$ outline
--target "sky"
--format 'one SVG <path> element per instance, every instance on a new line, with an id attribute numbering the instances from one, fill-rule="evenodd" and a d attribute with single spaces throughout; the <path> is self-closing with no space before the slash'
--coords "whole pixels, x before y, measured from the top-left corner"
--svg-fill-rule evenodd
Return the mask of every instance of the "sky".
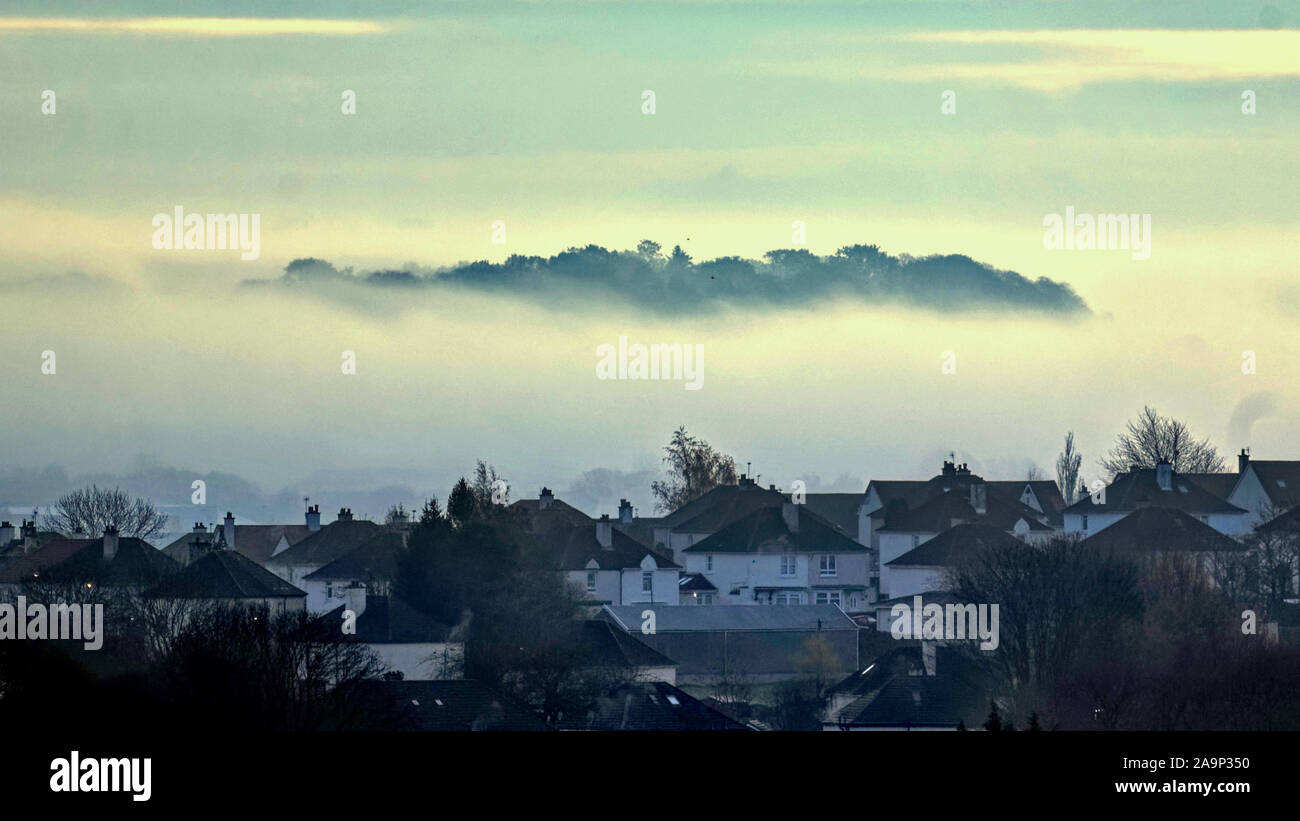
<path id="1" fill-rule="evenodd" d="M 646 515 L 663 445 L 680 424 L 776 485 L 860 491 L 870 479 L 928 478 L 950 451 L 990 479 L 1022 478 L 1031 463 L 1049 475 L 1066 431 L 1075 430 L 1087 479 L 1116 434 L 1146 404 L 1183 420 L 1229 455 L 1248 445 L 1256 458 L 1300 459 L 1295 323 L 1300 112 L 1300 4 L 1169 2 L 661 2 L 287 3 L 277 4 L 193 3 L 177 18 L 171 4 L 124 2 L 109 12 L 93 3 L 8 3 L 0 18 L 0 394 L 0 477 L 56 466 L 71 476 L 127 474 L 141 464 L 243 480 L 288 497 L 390 487 L 440 495 L 482 458 L 510 480 L 514 497 L 580 487 L 598 514 L 627 494 Z M 763 264 L 768 251 L 796 248 L 826 261 L 859 244 L 899 259 L 940 257 L 913 268 L 906 297 L 885 297 L 835 273 L 815 291 L 792 268 Z M 158 248 L 156 215 L 183 212 L 259 215 L 259 251 Z M 598 379 L 598 350 L 627 342 L 702 349 L 700 389 L 678 380 Z M 1069 213 L 1149 216 L 1148 250 L 1045 247 L 1045 220 Z M 660 260 L 611 280 L 603 267 L 564 275 L 561 251 L 593 245 L 629 254 L 646 238 L 692 257 L 698 280 L 673 279 Z M 1082 308 L 1065 312 L 1008 302 L 994 271 L 1073 291 Z M 732 256 L 756 262 L 754 277 L 735 280 L 698 263 Z M 296 283 L 285 268 L 302 259 L 343 274 Z M 543 260 L 503 286 L 495 280 L 513 254 Z M 365 278 L 373 271 L 412 272 L 419 283 L 385 287 Z M 946 277 L 952 259 L 974 260 L 961 277 Z M 777 282 L 786 298 L 754 299 Z"/>

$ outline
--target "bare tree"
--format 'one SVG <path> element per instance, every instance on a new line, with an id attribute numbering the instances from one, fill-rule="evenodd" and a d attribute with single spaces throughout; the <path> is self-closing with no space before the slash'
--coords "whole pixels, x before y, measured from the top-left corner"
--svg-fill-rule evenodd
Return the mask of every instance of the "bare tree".
<path id="1" fill-rule="evenodd" d="M 1075 448 L 1073 430 L 1066 433 L 1063 451 L 1058 456 L 1056 463 L 1057 482 L 1065 497 L 1066 505 L 1073 504 L 1076 500 L 1076 492 L 1079 485 L 1079 473 L 1081 466 L 1082 456 Z"/>
<path id="2" fill-rule="evenodd" d="M 718 486 L 737 483 L 734 458 L 716 451 L 706 442 L 689 435 L 684 427 L 679 427 L 674 433 L 670 442 L 664 449 L 666 454 L 663 460 L 668 466 L 669 477 L 665 480 L 653 482 L 651 488 L 657 500 L 656 507 L 662 511 L 674 511 Z"/>
<path id="3" fill-rule="evenodd" d="M 122 536 L 149 539 L 165 531 L 168 517 L 157 509 L 152 502 L 141 497 L 134 498 L 119 488 L 101 489 L 94 485 L 63 495 L 45 516 L 44 523 L 47 528 L 68 534 L 83 533 L 93 538 L 99 536 L 110 526 L 116 528 Z"/>
<path id="4" fill-rule="evenodd" d="M 509 505 L 509 484 L 505 479 L 499 476 L 494 467 L 479 459 L 476 464 L 475 477 L 471 485 L 478 509 L 485 512 L 493 509 L 495 505 Z"/>
<path id="5" fill-rule="evenodd" d="M 1128 471 L 1134 466 L 1151 468 L 1161 461 L 1168 461 L 1177 473 L 1217 473 L 1226 471 L 1224 460 L 1207 438 L 1197 441 L 1185 424 L 1171 417 L 1160 416 L 1154 408 L 1146 406 L 1136 420 L 1129 422 L 1126 431 L 1118 436 L 1115 445 L 1107 455 L 1100 460 L 1102 467 L 1114 476 Z"/>

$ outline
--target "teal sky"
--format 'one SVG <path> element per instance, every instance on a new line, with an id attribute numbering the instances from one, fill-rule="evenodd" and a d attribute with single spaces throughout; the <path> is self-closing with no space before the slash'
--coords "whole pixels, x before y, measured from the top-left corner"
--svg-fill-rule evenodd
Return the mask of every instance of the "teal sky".
<path id="1" fill-rule="evenodd" d="M 436 488 L 483 456 L 529 492 L 596 467 L 652 467 L 671 429 L 682 423 L 784 484 L 803 475 L 899 478 L 927 475 L 954 448 L 993 478 L 1016 478 L 1030 461 L 1047 468 L 1071 427 L 1091 458 L 1144 403 L 1180 416 L 1227 451 L 1250 444 L 1260 458 L 1298 458 L 1295 323 L 1300 109 L 1300 3 L 799 2 L 283 3 L 232 34 L 241 4 L 193 3 L 163 29 L 139 21 L 175 14 L 169 4 L 120 3 L 109 18 L 93 3 L 16 3 L 0 15 L 0 213 L 0 367 L 3 468 L 58 463 L 78 470 L 117 469 L 144 451 L 176 466 L 224 470 L 278 487 L 319 470 L 386 469 Z M 807 248 L 823 255 L 850 243 L 876 243 L 892 254 L 962 253 L 997 267 L 1069 282 L 1095 312 L 1085 321 L 932 313 L 840 302 L 800 311 L 735 312 L 679 320 L 590 304 L 566 314 L 495 296 L 424 297 L 238 289 L 244 278 L 272 278 L 295 257 L 316 257 L 364 269 L 541 254 L 590 243 L 626 250 L 647 237 L 703 258 L 790 248 L 792 220 L 807 223 Z M 706 346 L 706 389 L 688 395 L 675 385 L 596 382 L 594 348 L 619 336 Z M 260 213 L 262 257 L 245 263 L 229 252 L 161 252 L 150 246 L 151 217 L 180 204 L 190 211 Z M 1065 210 L 1152 214 L 1152 257 L 1140 262 L 1119 251 L 1065 252 L 1044 249 L 1042 219 Z M 358 351 L 357 377 L 339 375 L 339 351 Z M 58 351 L 58 376 L 40 375 L 40 351 Z M 958 352 L 958 374 L 939 374 L 943 350 Z M 356 116 L 340 113 L 342 91 L 357 92 Z M 57 92 L 57 114 L 41 114 L 42 90 Z M 1242 351 L 1256 352 L 1258 373 L 1241 374 Z M 940 113 L 943 91 L 956 91 L 956 115 Z M 490 242 L 494 220 L 505 221 L 507 243 Z M 656 113 L 642 114 L 642 91 L 655 92 Z M 300 33 L 308 17 L 337 33 Z M 1257 114 L 1241 113 L 1245 89 L 1255 93 Z"/>

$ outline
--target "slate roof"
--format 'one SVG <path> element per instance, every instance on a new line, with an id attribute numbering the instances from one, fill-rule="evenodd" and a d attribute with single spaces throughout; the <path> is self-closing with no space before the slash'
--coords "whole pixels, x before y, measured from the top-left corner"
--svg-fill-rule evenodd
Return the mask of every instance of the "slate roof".
<path id="1" fill-rule="evenodd" d="M 1271 520 L 1256 527 L 1256 533 L 1271 533 L 1275 532 L 1288 533 L 1300 531 L 1300 505 L 1278 516 Z"/>
<path id="2" fill-rule="evenodd" d="M 754 553 L 767 554 L 806 553 L 846 553 L 869 552 L 868 548 L 838 530 L 830 522 L 797 504 L 798 530 L 792 532 L 786 522 L 781 507 L 763 507 L 683 550 L 683 553 L 705 554 L 716 553 Z"/>
<path id="3" fill-rule="evenodd" d="M 653 609 L 656 617 L 656 633 L 737 630 L 797 630 L 859 630 L 859 626 L 835 605 L 742 606 L 654 605 L 603 605 L 601 614 L 623 630 L 635 633 L 640 631 L 642 622 L 641 613 L 647 609 Z"/>
<path id="4" fill-rule="evenodd" d="M 319 581 L 391 581 L 395 579 L 399 561 L 404 551 L 402 533 L 395 531 L 381 531 L 351 551 L 305 576 L 304 580 Z"/>
<path id="5" fill-rule="evenodd" d="M 1191 481 L 1213 495 L 1225 500 L 1230 496 L 1239 478 L 1239 474 L 1231 473 L 1191 473 L 1178 475 Z"/>
<path id="6" fill-rule="evenodd" d="M 786 501 L 785 496 L 775 490 L 761 491 L 749 489 L 738 492 L 717 494 L 711 505 L 698 515 L 681 521 L 671 527 L 674 533 L 713 533 L 718 531 L 759 509 L 780 508 Z"/>
<path id="7" fill-rule="evenodd" d="M 570 571 L 587 569 L 588 562 L 594 560 L 601 569 L 623 569 L 639 567 L 646 555 L 651 555 L 660 569 L 669 569 L 681 567 L 666 556 L 655 551 L 616 528 L 611 528 L 611 548 L 604 548 L 597 539 L 596 523 L 575 526 L 555 526 L 533 534 L 533 538 L 552 556 L 560 569 Z"/>
<path id="8" fill-rule="evenodd" d="M 13 561 L 3 570 L 3 581 L 25 581 L 33 579 L 33 574 L 38 573 L 41 581 L 64 582 L 90 582 L 111 586 L 151 586 L 179 570 L 180 566 L 146 541 L 131 537 L 119 537 L 117 551 L 111 560 L 105 561 L 103 554 L 103 537 L 92 540 L 53 540 L 44 547 L 25 557 Z M 47 549 L 53 549 L 50 554 L 44 555 Z"/>
<path id="9" fill-rule="evenodd" d="M 305 524 L 299 525 L 285 524 L 245 525 L 235 524 L 234 550 L 261 564 L 265 564 L 270 558 L 281 537 L 285 537 L 290 547 L 301 541 L 312 533 Z M 171 558 L 177 558 L 178 553 L 182 554 L 189 543 L 198 533 L 193 531 L 175 539 L 162 549 Z M 214 532 L 207 532 L 207 536 L 214 544 L 223 538 L 223 526 L 219 523 Z"/>
<path id="10" fill-rule="evenodd" d="M 247 557 L 233 550 L 214 549 L 145 593 L 145 596 L 186 599 L 197 598 L 220 599 L 284 598 L 305 597 L 306 593 L 278 577 Z"/>
<path id="11" fill-rule="evenodd" d="M 365 609 L 357 616 L 355 635 L 340 633 L 344 640 L 356 641 L 371 644 L 396 643 L 434 643 L 446 641 L 451 627 L 415 609 L 400 598 L 376 595 L 367 595 Z M 319 617 L 323 621 L 341 623 L 342 615 L 347 605 L 341 605 Z"/>
<path id="12" fill-rule="evenodd" d="M 562 730 L 603 731 L 744 731 L 750 729 L 674 686 L 663 682 L 636 682 L 622 685 L 598 699 L 595 705 L 583 715 L 563 716 L 557 727 Z"/>
<path id="13" fill-rule="evenodd" d="M 1300 461 L 1285 461 L 1263 460 L 1257 461 L 1252 459 L 1246 464 L 1253 469 L 1270 501 L 1276 509 L 1287 510 L 1300 504 Z"/>
<path id="14" fill-rule="evenodd" d="M 1089 494 L 1065 510 L 1069 513 L 1124 512 L 1147 506 L 1168 507 L 1192 513 L 1246 513 L 1242 509 L 1204 489 L 1201 485 L 1176 473 L 1171 473 L 1171 490 L 1165 491 L 1159 487 L 1156 468 L 1141 468 L 1117 476 L 1105 490 L 1105 504 L 1095 504 Z"/>
<path id="15" fill-rule="evenodd" d="M 963 721 L 972 729 L 978 726 L 987 702 L 976 670 L 959 650 L 941 645 L 935 647 L 935 675 L 924 675 L 923 648 L 918 644 L 895 649 L 882 656 L 864 670 L 855 673 L 830 688 L 835 696 L 859 696 L 840 711 L 837 717 L 840 725 L 849 727 L 954 728 Z"/>
<path id="16" fill-rule="evenodd" d="M 676 662 L 603 619 L 582 621 L 578 626 L 577 640 L 582 659 L 582 667 L 598 667 L 635 668 L 677 666 Z"/>
<path id="17" fill-rule="evenodd" d="M 784 501 L 784 494 L 773 489 L 765 489 L 743 476 L 738 484 L 718 486 L 663 517 L 660 526 L 674 528 L 701 515 L 734 496 L 753 494 L 760 503 L 765 500 L 779 507 Z"/>
<path id="18" fill-rule="evenodd" d="M 32 552 L 27 554 L 17 553 L 0 566 L 0 582 L 15 583 L 32 579 L 34 574 L 59 563 L 67 559 L 88 545 L 93 540 L 87 539 L 72 539 L 60 538 L 49 540 Z"/>
<path id="19" fill-rule="evenodd" d="M 1025 487 L 1029 485 L 1042 508 L 1042 513 L 1026 506 L 1035 518 L 1042 518 L 1051 525 L 1059 526 L 1062 522 L 1062 513 L 1066 507 L 1061 491 L 1054 480 L 986 480 L 975 474 L 954 471 L 948 474 L 941 473 L 928 480 L 874 480 L 868 484 L 868 490 L 874 489 L 883 506 L 871 514 L 871 518 L 884 520 L 889 527 L 893 527 L 893 520 L 901 515 L 914 511 L 942 494 L 957 493 L 969 499 L 969 486 L 982 481 L 988 489 L 985 494 L 990 498 L 995 496 L 1018 506 Z"/>
<path id="20" fill-rule="evenodd" d="M 684 592 L 712 592 L 717 590 L 716 586 L 706 578 L 703 574 L 696 573 L 682 575 L 679 581 L 679 591 Z"/>
<path id="21" fill-rule="evenodd" d="M 903 512 L 918 507 L 930 498 L 932 491 L 931 481 L 915 480 L 872 480 L 868 486 L 868 490 L 874 489 L 883 506 L 872 513 L 871 518 L 888 520 L 896 512 Z"/>
<path id="22" fill-rule="evenodd" d="M 440 681 L 366 681 L 359 686 L 371 697 L 381 699 L 397 711 L 398 722 L 402 729 L 413 731 L 549 731 L 545 723 L 523 704 L 475 680 L 444 680 Z"/>
<path id="23" fill-rule="evenodd" d="M 1125 552 L 1179 551 L 1218 552 L 1240 552 L 1246 550 L 1247 546 L 1219 532 L 1209 525 L 1182 511 L 1165 507 L 1145 507 L 1135 511 L 1084 540 L 1085 544 Z"/>
<path id="24" fill-rule="evenodd" d="M 533 531 L 557 525 L 572 526 L 591 523 L 595 520 L 582 511 L 554 497 L 547 508 L 542 508 L 539 499 L 521 499 L 511 504 L 508 508 L 525 529 Z"/>
<path id="25" fill-rule="evenodd" d="M 1015 500 L 1006 498 L 996 489 L 985 486 L 985 514 L 977 514 L 969 499 L 969 492 L 955 490 L 939 494 L 912 510 L 890 518 L 886 526 L 878 532 L 909 532 L 940 533 L 952 527 L 954 521 L 986 524 L 1007 532 L 1011 531 L 1019 520 L 1024 520 L 1031 531 L 1048 532 L 1055 529 L 1043 521 L 1047 516 Z"/>
<path id="26" fill-rule="evenodd" d="M 933 567 L 949 567 L 960 558 L 982 550 L 1000 546 L 1020 546 L 1021 542 L 1000 529 L 982 524 L 962 524 L 951 528 L 928 540 L 917 547 L 886 563 L 890 567 L 918 566 Z"/>
<path id="27" fill-rule="evenodd" d="M 864 500 L 864 495 L 861 491 L 854 493 L 806 493 L 804 503 L 806 508 L 825 519 L 851 538 L 858 537 L 858 512 Z M 790 495 L 786 494 L 786 499 L 790 500 Z"/>
<path id="28" fill-rule="evenodd" d="M 1049 523 L 1060 526 L 1063 522 L 1063 512 L 1067 506 L 1061 491 L 1055 480 L 990 480 L 985 483 L 1009 500 L 1020 502 L 1026 485 L 1030 486 Z"/>
<path id="29" fill-rule="evenodd" d="M 892 728 L 955 728 L 964 721 L 968 728 L 979 726 L 977 722 L 985 702 L 985 696 L 978 688 L 966 685 L 951 676 L 937 674 L 933 676 L 919 675 L 897 675 L 891 678 L 876 692 L 866 695 L 844 708 L 839 715 L 840 726 Z"/>
<path id="30" fill-rule="evenodd" d="M 268 566 L 323 566 L 362 545 L 380 531 L 380 525 L 369 521 L 352 519 L 334 521 L 308 536 L 288 549 L 268 559 L 264 564 Z"/>

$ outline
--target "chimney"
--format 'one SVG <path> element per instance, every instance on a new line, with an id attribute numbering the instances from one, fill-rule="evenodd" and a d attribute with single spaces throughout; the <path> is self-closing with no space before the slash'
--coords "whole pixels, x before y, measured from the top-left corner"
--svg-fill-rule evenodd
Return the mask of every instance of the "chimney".
<path id="1" fill-rule="evenodd" d="M 192 531 L 193 534 L 208 534 L 205 525 L 201 522 L 196 522 Z"/>
<path id="2" fill-rule="evenodd" d="M 742 474 L 739 478 L 738 484 L 743 487 L 753 486 L 756 484 L 754 479 L 746 475 Z"/>
<path id="3" fill-rule="evenodd" d="M 986 486 L 983 481 L 973 481 L 970 486 L 970 504 L 976 514 L 983 517 L 987 512 L 986 495 Z"/>
<path id="4" fill-rule="evenodd" d="M 1243 473 L 1248 465 L 1250 458 L 1248 448 L 1242 448 L 1242 449 L 1238 456 L 1238 472 Z"/>
<path id="5" fill-rule="evenodd" d="M 14 540 L 15 536 L 15 529 L 10 521 L 2 521 L 0 524 L 0 549 L 7 547 L 10 542 Z"/>
<path id="6" fill-rule="evenodd" d="M 943 463 L 942 468 L 941 475 L 947 477 L 955 476 L 956 468 L 954 462 L 945 460 Z"/>
<path id="7" fill-rule="evenodd" d="M 618 510 L 620 523 L 631 523 L 633 519 L 633 509 L 631 504 L 625 499 L 621 499 Z"/>
<path id="8" fill-rule="evenodd" d="M 212 543 L 209 534 L 200 526 L 193 534 L 192 538 L 187 544 L 188 551 L 185 560 L 182 564 L 189 565 L 201 558 L 209 552 L 212 547 Z"/>
<path id="9" fill-rule="evenodd" d="M 539 495 L 539 510 L 544 510 L 550 507 L 554 500 L 553 492 L 547 487 L 543 487 Z"/>
<path id="10" fill-rule="evenodd" d="M 795 533 L 799 532 L 799 520 L 798 505 L 791 502 L 787 502 L 782 504 L 782 516 L 787 527 L 790 532 Z"/>
<path id="11" fill-rule="evenodd" d="M 932 676 L 936 675 L 936 646 L 934 642 L 925 641 L 921 643 L 922 659 L 924 670 L 926 676 Z"/>
<path id="12" fill-rule="evenodd" d="M 1172 490 L 1172 466 L 1168 461 L 1163 459 L 1157 463 L 1156 470 L 1157 480 L 1159 487 L 1162 491 L 1168 491 Z"/>
<path id="13" fill-rule="evenodd" d="M 603 514 L 596 524 L 596 537 L 603 549 L 612 549 L 612 523 L 608 514 Z"/>
<path id="14" fill-rule="evenodd" d="M 352 521 L 353 517 L 350 508 L 341 508 L 337 516 L 337 521 L 343 522 Z"/>
<path id="15" fill-rule="evenodd" d="M 105 529 L 103 536 L 103 557 L 105 561 L 111 561 L 116 555 L 119 543 L 119 531 L 111 525 Z"/>
<path id="16" fill-rule="evenodd" d="M 35 523 L 34 521 L 29 522 L 24 521 L 21 532 L 22 548 L 24 554 L 30 553 L 36 550 L 38 546 Z"/>
<path id="17" fill-rule="evenodd" d="M 315 532 L 320 530 L 320 518 L 319 505 L 308 506 L 306 513 L 306 525 L 310 532 Z"/>
<path id="18" fill-rule="evenodd" d="M 235 549 L 235 520 L 232 514 L 228 511 L 225 517 L 223 525 L 222 533 L 227 549 Z"/>

